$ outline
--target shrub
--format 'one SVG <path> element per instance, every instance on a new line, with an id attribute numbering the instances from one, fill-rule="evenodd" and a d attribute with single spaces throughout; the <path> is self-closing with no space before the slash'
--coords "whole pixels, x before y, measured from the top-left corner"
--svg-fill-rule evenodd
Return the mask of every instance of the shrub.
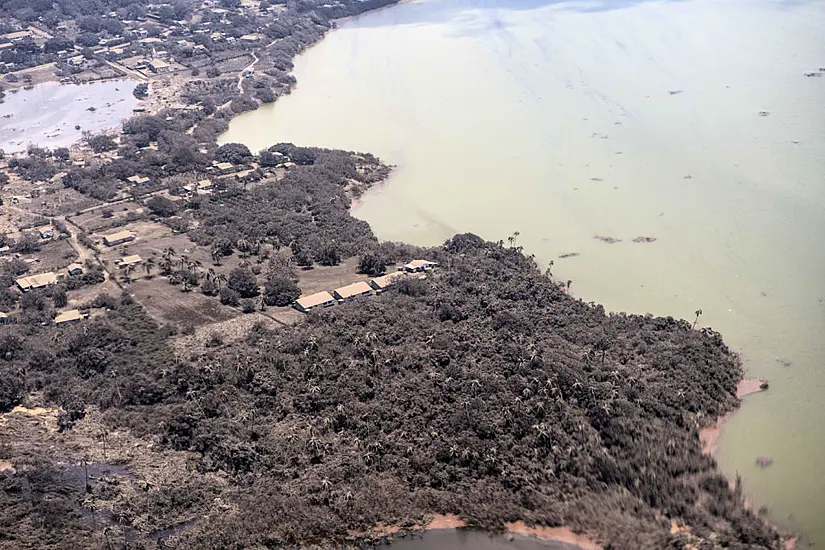
<path id="1" fill-rule="evenodd" d="M 234 307 L 238 305 L 240 297 L 238 293 L 232 289 L 227 287 L 221 288 L 219 293 L 220 301 L 223 305 L 233 306 Z"/>
<path id="2" fill-rule="evenodd" d="M 232 270 L 227 281 L 227 286 L 238 293 L 243 298 L 248 298 L 253 297 L 259 294 L 259 290 L 257 280 L 254 274 L 247 269 L 241 268 L 236 268 Z"/>
<path id="3" fill-rule="evenodd" d="M 298 286 L 293 280 L 284 277 L 272 276 L 267 279 L 264 288 L 264 301 L 266 305 L 273 306 L 286 306 L 290 304 L 300 296 L 301 292 Z"/>
<path id="4" fill-rule="evenodd" d="M 382 274 L 386 271 L 386 265 L 383 258 L 373 253 L 367 253 L 360 257 L 358 265 L 358 272 L 372 276 L 378 276 Z"/>

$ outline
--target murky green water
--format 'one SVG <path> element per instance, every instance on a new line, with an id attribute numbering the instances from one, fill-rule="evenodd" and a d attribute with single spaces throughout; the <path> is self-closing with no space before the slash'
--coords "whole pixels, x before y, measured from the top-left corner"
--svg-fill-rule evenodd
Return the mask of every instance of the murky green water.
<path id="1" fill-rule="evenodd" d="M 279 141 L 369 151 L 398 166 L 389 182 L 365 196 L 354 214 L 369 221 L 379 238 L 426 244 L 440 242 L 456 232 L 471 231 L 495 241 L 519 231 L 518 241 L 563 280 L 573 280 L 573 293 L 612 309 L 692 318 L 694 310 L 704 310 L 699 324 L 720 330 L 734 349 L 740 351 L 749 374 L 770 379 L 770 392 L 748 398 L 724 430 L 718 461 L 727 474 L 741 473 L 752 501 L 770 508 L 773 520 L 825 545 L 825 407 L 820 399 L 825 385 L 825 136 L 825 77 L 805 77 L 825 64 L 825 6 L 822 2 L 753 0 L 660 2 L 511 0 L 419 0 L 378 11 L 346 23 L 296 61 L 297 88 L 291 96 L 234 120 L 221 141 L 242 141 L 257 150 Z M 762 470 L 754 462 L 757 455 L 771 456 L 775 464 Z M 613 245 L 593 238 L 597 235 L 622 239 Z M 658 239 L 650 244 L 633 243 L 640 235 Z"/>

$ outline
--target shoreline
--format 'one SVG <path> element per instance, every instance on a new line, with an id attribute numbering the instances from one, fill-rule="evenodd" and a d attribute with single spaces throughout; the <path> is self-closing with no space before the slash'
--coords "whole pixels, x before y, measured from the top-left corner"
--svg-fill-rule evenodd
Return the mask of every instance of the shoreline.
<path id="1" fill-rule="evenodd" d="M 708 456 L 715 457 L 718 450 L 721 433 L 724 423 L 732 417 L 739 409 L 735 409 L 717 418 L 714 424 L 699 429 L 699 437 L 702 448 L 702 454 Z M 748 396 L 768 391 L 769 385 L 767 379 L 757 378 L 749 379 L 744 377 L 737 385 L 736 398 L 740 401 Z M 799 535 L 785 533 L 776 525 L 765 519 L 765 523 L 778 533 L 785 550 L 795 550 L 799 539 Z M 752 502 L 743 497 L 745 509 L 753 509 Z M 732 488 L 736 481 L 729 481 Z M 718 465 L 716 469 L 722 473 Z"/>
<path id="2" fill-rule="evenodd" d="M 585 535 L 577 534 L 569 527 L 530 526 L 523 521 L 509 522 L 505 524 L 506 530 L 502 533 L 496 533 L 483 529 L 475 529 L 469 526 L 467 522 L 455 514 L 434 514 L 426 524 L 420 524 L 410 528 L 403 528 L 397 525 L 386 526 L 378 525 L 371 530 L 371 534 L 384 539 L 390 545 L 393 541 L 395 535 L 403 531 L 422 534 L 435 531 L 450 531 L 473 530 L 488 534 L 516 535 L 529 538 L 575 546 L 580 550 L 605 550 L 601 546 Z M 350 533 L 355 538 L 361 538 L 365 533 Z"/>

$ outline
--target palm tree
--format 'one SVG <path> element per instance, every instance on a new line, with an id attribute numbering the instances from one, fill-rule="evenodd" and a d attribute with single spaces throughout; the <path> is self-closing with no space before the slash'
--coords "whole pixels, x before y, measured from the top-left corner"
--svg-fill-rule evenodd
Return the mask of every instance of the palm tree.
<path id="1" fill-rule="evenodd" d="M 143 266 L 146 272 L 146 276 L 148 277 L 151 275 L 151 271 L 155 264 L 155 260 L 153 258 L 149 258 L 143 262 Z"/>
<path id="2" fill-rule="evenodd" d="M 123 278 L 126 283 L 131 282 L 131 276 L 133 269 L 134 271 L 134 266 L 132 264 L 125 266 L 123 269 Z"/>
<path id="3" fill-rule="evenodd" d="M 220 250 L 217 246 L 213 246 L 210 251 L 211 258 L 214 264 L 216 265 L 220 265 L 220 261 L 222 257 L 222 254 Z"/>
<path id="4" fill-rule="evenodd" d="M 189 266 L 188 266 L 190 271 L 193 275 L 197 275 L 197 272 L 202 269 L 203 265 L 199 260 L 189 261 Z"/>
<path id="5" fill-rule="evenodd" d="M 214 277 L 214 281 L 215 281 L 219 289 L 220 289 L 221 283 L 226 283 L 227 279 L 225 275 L 221 273 L 217 273 Z"/>
<path id="6" fill-rule="evenodd" d="M 697 309 L 695 312 L 695 317 L 696 315 L 692 328 L 695 329 L 696 325 L 698 322 L 699 317 L 701 316 L 703 312 L 702 309 Z"/>
<path id="7" fill-rule="evenodd" d="M 178 260 L 177 264 L 180 270 L 183 270 L 184 268 L 189 266 L 191 262 L 187 254 L 182 254 Z"/>
<path id="8" fill-rule="evenodd" d="M 242 257 L 246 257 L 250 249 L 250 244 L 248 240 L 241 238 L 236 243 L 238 249 L 241 253 Z"/>

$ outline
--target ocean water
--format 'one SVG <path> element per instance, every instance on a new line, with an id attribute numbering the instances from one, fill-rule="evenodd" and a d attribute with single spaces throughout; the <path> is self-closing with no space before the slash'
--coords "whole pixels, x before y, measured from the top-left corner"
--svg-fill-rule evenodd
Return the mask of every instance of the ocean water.
<path id="1" fill-rule="evenodd" d="M 297 87 L 291 96 L 234 119 L 221 142 L 240 141 L 257 150 L 281 141 L 372 152 L 397 167 L 389 181 L 364 195 L 353 214 L 368 221 L 380 239 L 435 245 L 457 232 L 473 232 L 493 241 L 518 233 L 517 242 L 562 280 L 572 280 L 573 294 L 611 309 L 692 319 L 700 308 L 699 326 L 713 326 L 741 356 L 749 376 L 769 379 L 770 391 L 750 397 L 724 427 L 717 460 L 725 473 L 742 475 L 747 496 L 779 525 L 805 533 L 805 541 L 825 541 L 825 244 L 825 70 L 825 2 L 767 0 L 597 1 L 503 0 L 414 0 L 349 20 L 296 60 Z M 754 463 L 757 455 L 773 458 L 773 465 L 763 470 Z M 657 240 L 644 243 L 632 242 L 640 236 Z M 595 237 L 619 239 L 611 244 Z"/>

